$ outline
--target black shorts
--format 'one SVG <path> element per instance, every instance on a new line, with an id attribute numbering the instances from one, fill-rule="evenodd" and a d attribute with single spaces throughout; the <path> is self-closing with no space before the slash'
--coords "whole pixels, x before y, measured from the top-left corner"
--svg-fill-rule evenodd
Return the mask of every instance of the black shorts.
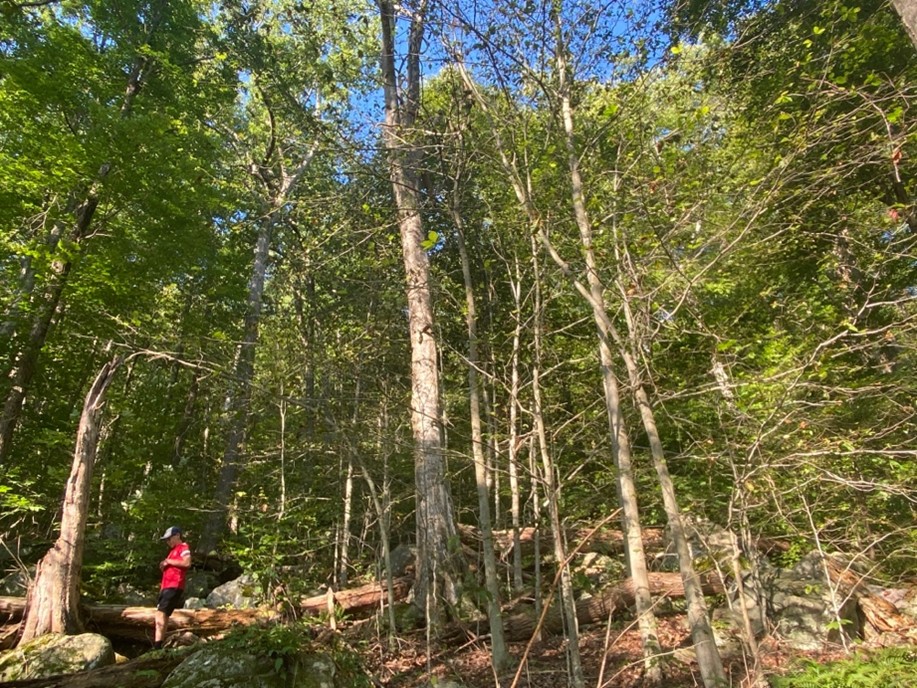
<path id="1" fill-rule="evenodd" d="M 182 606 L 184 599 L 184 590 L 179 588 L 166 588 L 161 590 L 157 602 L 156 610 L 164 613 L 167 617 L 171 615 L 174 610 Z"/>

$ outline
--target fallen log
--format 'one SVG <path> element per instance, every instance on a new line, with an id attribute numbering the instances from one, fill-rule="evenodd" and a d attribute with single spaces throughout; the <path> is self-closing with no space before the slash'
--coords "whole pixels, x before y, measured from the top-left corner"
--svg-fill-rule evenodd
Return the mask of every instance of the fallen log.
<path id="1" fill-rule="evenodd" d="M 578 624 L 587 624 L 606 621 L 610 617 L 622 616 L 633 604 L 635 596 L 632 579 L 628 579 L 603 590 L 594 596 L 577 601 L 576 606 Z M 514 641 L 528 640 L 534 632 L 537 621 L 532 610 L 510 614 L 504 618 L 504 627 L 507 640 Z M 684 598 L 684 587 L 679 573 L 649 573 L 650 592 L 655 597 Z M 564 632 L 563 618 L 560 610 L 555 603 L 547 612 L 542 628 L 542 632 L 549 635 L 557 635 Z M 724 587 L 718 577 L 712 574 L 701 575 L 703 594 L 720 594 L 724 592 Z"/>
<path id="2" fill-rule="evenodd" d="M 207 637 L 219 634 L 238 626 L 262 625 L 279 621 L 285 616 L 279 609 L 178 609 L 171 615 L 169 625 L 170 631 L 190 632 L 200 637 Z M 87 629 L 107 636 L 142 641 L 149 641 L 153 628 L 155 608 L 147 607 L 99 604 L 82 604 L 81 613 Z M 387 596 L 385 587 L 376 582 L 359 587 L 302 598 L 293 613 L 298 615 L 315 616 L 336 609 L 352 614 L 364 613 L 382 605 Z M 0 617 L 5 628 L 21 621 L 26 598 L 0 597 Z M 400 578 L 393 581 L 395 600 L 404 599 L 410 588 L 412 578 Z"/>
<path id="3" fill-rule="evenodd" d="M 301 613 L 308 614 L 318 614 L 324 611 L 328 611 L 328 602 L 329 594 L 333 599 L 333 605 L 347 612 L 352 613 L 370 611 L 381 604 L 386 600 L 387 594 L 385 584 L 373 583 L 339 591 L 330 591 L 323 594 L 301 599 L 298 608 Z M 413 577 L 402 577 L 393 580 L 393 592 L 395 600 L 404 599 L 413 583 Z"/>

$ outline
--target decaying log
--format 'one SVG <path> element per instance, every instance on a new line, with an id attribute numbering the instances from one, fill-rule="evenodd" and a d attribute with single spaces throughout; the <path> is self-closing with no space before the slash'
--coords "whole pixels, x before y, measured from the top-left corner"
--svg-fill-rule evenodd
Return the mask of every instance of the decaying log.
<path id="1" fill-rule="evenodd" d="M 332 593 L 334 605 L 346 612 L 351 613 L 370 611 L 379 606 L 385 599 L 387 594 L 385 584 L 372 583 L 357 587 L 300 599 L 299 612 L 306 614 L 319 614 L 328 611 L 328 596 Z M 393 587 L 395 600 L 403 599 L 407 594 L 413 582 L 413 578 L 409 577 L 394 578 Z"/>
<path id="2" fill-rule="evenodd" d="M 277 609 L 254 609 L 232 610 L 210 609 L 178 609 L 170 616 L 169 631 L 188 631 L 200 637 L 206 637 L 222 633 L 233 627 L 265 624 L 279 621 L 283 616 Z M 110 637 L 144 641 L 149 640 L 153 629 L 155 608 L 151 607 L 132 607 L 116 605 L 83 604 L 81 608 L 82 616 L 88 629 Z M 301 599 L 296 612 L 303 615 L 317 615 L 328 612 L 329 604 L 349 614 L 365 613 L 379 607 L 386 598 L 385 587 L 376 582 L 362 586 Z M 24 598 L 0 597 L 0 636 L 21 619 L 25 604 Z M 410 588 L 411 578 L 395 579 L 393 587 L 396 599 L 404 599 Z"/>
<path id="3" fill-rule="evenodd" d="M 879 635 L 890 634 L 917 644 L 917 622 L 898 611 L 897 607 L 892 603 L 875 595 L 868 594 L 858 597 L 858 607 L 866 622 L 863 626 L 865 639 L 874 641 Z"/>
<path id="4" fill-rule="evenodd" d="M 279 613 L 273 610 L 254 609 L 234 610 L 204 609 L 178 609 L 171 615 L 169 622 L 169 632 L 190 632 L 200 637 L 207 637 L 223 633 L 235 627 L 257 625 L 263 625 L 280 621 L 281 617 Z M 127 607 L 115 605 L 84 605 L 83 610 L 86 629 L 107 636 L 142 641 L 152 641 L 155 608 L 149 607 Z"/>
<path id="5" fill-rule="evenodd" d="M 634 602 L 634 590 L 632 581 L 629 579 L 609 587 L 592 597 L 578 601 L 576 605 L 577 620 L 581 624 L 586 624 L 605 621 L 610 616 L 621 616 Z M 668 597 L 673 598 L 684 597 L 684 589 L 680 574 L 676 573 L 649 573 L 649 580 L 652 595 L 656 597 Z M 528 640 L 534 631 L 537 621 L 531 612 L 521 612 L 508 615 L 504 623 L 507 639 L 514 641 Z M 553 605 L 546 615 L 542 630 L 545 634 L 554 635 L 563 633 L 563 619 L 557 605 Z M 701 580 L 704 594 L 719 594 L 725 591 L 719 578 L 713 575 L 702 575 Z"/>

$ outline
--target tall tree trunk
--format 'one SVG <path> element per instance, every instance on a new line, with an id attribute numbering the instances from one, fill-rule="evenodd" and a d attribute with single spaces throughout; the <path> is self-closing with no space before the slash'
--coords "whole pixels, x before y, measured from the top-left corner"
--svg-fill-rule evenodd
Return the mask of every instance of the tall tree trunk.
<path id="1" fill-rule="evenodd" d="M 216 549 L 219 539 L 227 529 L 231 498 L 241 467 L 241 451 L 247 434 L 251 399 L 251 388 L 254 375 L 256 348 L 263 304 L 263 297 L 273 233 L 292 194 L 312 160 L 317 149 L 317 141 L 313 143 L 294 169 L 289 169 L 277 148 L 276 119 L 266 96 L 262 93 L 267 111 L 271 136 L 264 160 L 251 166 L 253 176 L 263 187 L 264 212 L 259 221 L 253 260 L 249 281 L 242 337 L 226 402 L 228 424 L 225 446 L 221 461 L 219 475 L 210 513 L 205 523 L 198 546 L 200 552 L 207 553 Z"/>
<path id="2" fill-rule="evenodd" d="M 559 510 L 560 488 L 555 478 L 555 468 L 548 446 L 544 420 L 540 381 L 540 350 L 537 350 L 532 383 L 534 402 L 533 418 L 542 464 L 542 475 L 544 486 L 545 500 L 553 534 L 554 559 L 560 568 L 560 592 L 566 637 L 568 641 L 566 646 L 570 665 L 569 685 L 575 688 L 584 688 L 585 680 L 579 646 L 578 622 L 576 613 L 573 587 L 566 550 L 566 543 Z M 540 347 L 541 334 L 537 338 Z"/>
<path id="3" fill-rule="evenodd" d="M 514 301 L 514 324 L 511 365 L 510 397 L 508 401 L 509 409 L 509 428 L 508 467 L 511 497 L 511 514 L 513 533 L 512 573 L 513 587 L 516 592 L 521 591 L 524 586 L 522 572 L 522 556 L 520 544 L 520 531 L 522 524 L 521 495 L 519 461 L 519 453 L 522 443 L 518 435 L 518 421 L 520 381 L 519 363 L 521 344 L 522 316 L 521 298 L 522 280 L 518 256 L 514 256 L 515 262 L 515 280 L 511 280 L 510 286 Z"/>
<path id="4" fill-rule="evenodd" d="M 254 374 L 255 353 L 263 301 L 263 295 L 274 221 L 274 213 L 270 212 L 262 219 L 259 226 L 249 283 L 244 325 L 227 402 L 229 427 L 212 507 L 203 529 L 198 545 L 199 551 L 205 554 L 215 550 L 219 539 L 226 529 L 231 497 L 240 468 L 241 449 L 247 430 L 251 396 L 251 384 Z"/>
<path id="5" fill-rule="evenodd" d="M 79 589 L 85 531 L 90 498 L 90 489 L 100 430 L 100 419 L 105 400 L 105 393 L 122 361 L 117 357 L 102 367 L 85 398 L 79 424 L 72 467 L 63 502 L 60 534 L 54 545 L 38 564 L 35 578 L 29 589 L 25 617 L 22 623 L 21 643 L 48 633 L 77 633 L 83 629 L 79 614 Z"/>
<path id="6" fill-rule="evenodd" d="M 465 240 L 463 220 L 458 204 L 459 190 L 459 174 L 454 182 L 451 212 L 456 231 L 465 287 L 466 307 L 466 319 L 468 335 L 468 378 L 472 448 L 479 509 L 479 522 L 483 543 L 485 586 L 488 593 L 487 599 L 489 624 L 491 632 L 491 656 L 494 670 L 499 673 L 507 669 L 511 662 L 504 637 L 496 559 L 494 552 L 490 511 L 490 502 L 481 415 L 478 349 L 476 308 L 469 256 Z"/>
<path id="7" fill-rule="evenodd" d="M 451 497 L 446 481 L 441 432 L 440 387 L 431 295 L 429 259 L 422 245 L 424 241 L 416 167 L 417 151 L 407 142 L 417 112 L 420 84 L 419 60 L 427 9 L 426 0 L 421 0 L 412 11 L 408 40 L 406 91 L 399 93 L 395 64 L 395 10 L 392 0 L 379 0 L 383 47 L 381 60 L 384 85 L 385 117 L 383 140 L 389 159 L 390 177 L 397 210 L 405 270 L 411 355 L 412 400 L 411 419 L 414 443 L 416 503 L 417 565 L 415 601 L 428 614 L 428 623 L 433 629 L 443 622 L 444 603 L 451 605 L 457 603 L 461 563 L 448 547 L 456 533 Z"/>

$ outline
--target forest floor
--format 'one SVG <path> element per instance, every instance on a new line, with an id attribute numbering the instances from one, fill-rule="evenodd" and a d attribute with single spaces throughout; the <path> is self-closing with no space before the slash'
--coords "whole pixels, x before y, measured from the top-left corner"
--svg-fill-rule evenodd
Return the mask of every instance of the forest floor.
<path id="1" fill-rule="evenodd" d="M 378 645 L 367 659 L 368 669 L 380 684 L 389 688 L 427 688 L 435 676 L 438 684 L 450 680 L 467 688 L 562 688 L 568 685 L 568 670 L 564 639 L 555 637 L 533 643 L 528 652 L 528 658 L 517 679 L 514 671 L 496 681 L 491 667 L 489 646 L 478 640 L 459 641 L 433 645 L 428 654 L 425 635 L 420 633 L 399 637 L 397 649 L 388 652 Z M 599 688 L 643 688 L 641 642 L 636 627 L 612 627 L 609 633 L 599 624 L 581 629 L 581 658 L 587 686 Z M 664 652 L 670 653 L 666 668 L 665 688 L 688 688 L 702 685 L 696 663 L 683 661 L 683 653 L 677 650 L 691 644 L 682 616 L 659 617 L 659 636 Z M 792 661 L 804 658 L 821 662 L 841 658 L 843 652 L 804 653 L 783 648 L 776 642 L 766 640 L 760 648 L 760 674 L 765 677 L 782 673 Z M 741 656 L 727 665 L 729 685 L 736 688 L 748 686 L 749 668 Z M 511 643 L 510 652 L 518 662 L 526 652 L 526 643 Z"/>

